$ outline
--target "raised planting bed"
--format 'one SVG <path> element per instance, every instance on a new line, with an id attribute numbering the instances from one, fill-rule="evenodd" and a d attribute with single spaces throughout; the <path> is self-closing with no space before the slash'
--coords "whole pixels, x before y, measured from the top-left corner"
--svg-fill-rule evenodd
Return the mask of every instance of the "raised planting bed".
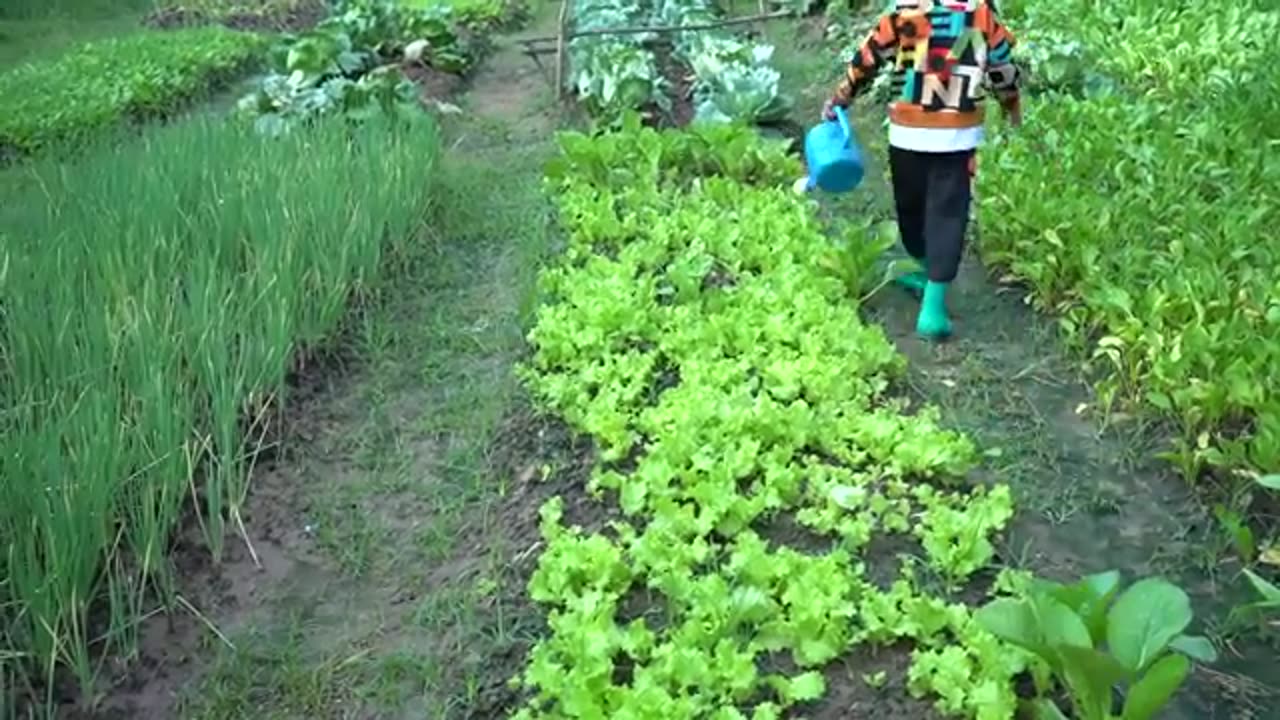
<path id="1" fill-rule="evenodd" d="M 640 109 L 648 125 L 682 126 L 694 122 L 766 124 L 784 119 L 791 104 L 779 90 L 780 75 L 769 65 L 773 47 L 739 38 L 719 25 L 730 21 L 703 0 L 659 0 L 653 3 L 629 4 L 614 0 L 583 0 L 574 5 L 569 87 L 592 116 L 605 125 L 616 123 L 630 111 Z M 671 28 L 696 28 L 677 32 Z"/>
<path id="2" fill-rule="evenodd" d="M 322 115 L 339 113 L 358 120 L 376 113 L 393 114 L 411 113 L 453 92 L 487 47 L 486 39 L 459 24 L 446 3 L 414 8 L 390 0 L 364 0 L 344 4 L 341 10 L 308 32 L 283 36 L 271 54 L 271 71 L 259 80 L 257 88 L 239 102 L 238 113 L 253 120 L 261 132 L 279 134 Z"/>
<path id="3" fill-rule="evenodd" d="M 1064 337 L 1098 378 L 1100 417 L 1135 410 L 1169 422 L 1169 460 L 1192 482 L 1211 469 L 1240 490 L 1260 473 L 1280 473 L 1280 400 L 1271 388 L 1280 371 L 1280 252 L 1270 237 L 1280 218 L 1280 204 L 1265 199 L 1280 183 L 1280 164 L 1274 163 L 1280 95 L 1274 76 L 1253 75 L 1273 51 L 1261 38 L 1280 34 L 1280 11 L 1245 5 L 1191 26 L 1191 10 L 1150 9 L 1135 2 L 1099 13 L 1085 12 L 1085 2 L 1073 2 L 1034 4 L 1026 10 L 1026 43 L 1041 50 L 1038 65 L 1050 73 L 1057 57 L 1046 50 L 1066 46 L 1064 35 L 1071 35 L 1084 71 L 1050 76 L 1060 92 L 1052 102 L 1028 103 L 1028 122 L 1036 132 L 1014 134 L 982 167 L 983 257 L 1021 283 L 1039 308 L 1059 315 Z M 1121 53 L 1111 53 L 1109 38 L 1119 26 L 1136 28 Z M 1196 68 L 1219 68 L 1207 87 L 1195 78 Z M 1095 80 L 1100 77 L 1119 78 L 1119 89 Z"/>
<path id="4" fill-rule="evenodd" d="M 190 3 L 176 2 L 157 9 L 143 20 L 146 26 L 162 29 L 211 25 L 221 25 L 231 29 L 270 32 L 298 32 L 315 26 L 330 13 L 329 3 L 324 0 L 259 0 L 259 2 L 196 2 Z"/>
<path id="5" fill-rule="evenodd" d="M 874 648 L 908 643 L 912 669 L 894 681 L 951 712 L 973 718 L 980 707 L 1011 708 L 1017 703 L 1014 679 L 1031 661 L 978 628 L 968 605 L 930 590 L 924 576 L 942 588 L 964 588 L 994 557 L 993 539 L 1013 513 L 1008 487 L 971 487 L 960 480 L 978 457 L 970 439 L 940 426 L 935 409 L 911 407 L 890 390 L 906 365 L 880 327 L 863 322 L 838 269 L 843 262 L 808 203 L 784 189 L 799 171 L 796 161 L 743 126 L 713 125 L 658 133 L 631 119 L 619 133 L 562 136 L 562 156 L 547 170 L 569 241 L 564 260 L 542 273 L 547 297 L 529 337 L 536 351 L 523 375 L 537 401 L 594 442 L 599 454 L 586 490 L 614 519 L 598 532 L 577 526 L 566 512 L 575 495 L 552 499 L 541 508 L 544 549 L 528 587 L 531 598 L 549 610 L 549 631 L 532 650 L 520 683 L 531 695 L 521 720 L 558 717 L 779 718 L 809 712 L 828 692 L 825 667 Z M 913 549 L 916 560 L 888 567 L 887 583 L 872 572 L 871 549 L 887 539 Z"/>
<path id="6" fill-rule="evenodd" d="M 52 145 L 85 141 L 127 120 L 172 114 L 187 102 L 243 74 L 262 55 L 267 43 L 261 36 L 214 27 L 164 32 L 148 30 L 124 37 L 90 42 L 56 59 L 31 63 L 0 73 L 0 155 L 27 155 Z"/>
<path id="7" fill-rule="evenodd" d="M 0 344 L 10 362 L 0 364 L 6 411 L 0 418 L 0 536 L 6 549 L 0 557 L 0 627 L 4 629 L 5 675 L 32 689 L 35 700 L 95 697 L 101 658 L 131 658 L 132 633 L 113 632 L 164 601 L 149 592 L 166 586 L 173 532 L 185 517 L 204 534 L 205 554 L 216 558 L 244 515 L 248 470 L 265 431 L 262 413 L 278 405 L 298 352 L 323 344 L 336 330 L 352 294 L 375 285 L 388 254 L 406 254 L 426 210 L 440 142 L 430 119 L 413 126 L 374 121 L 355 127 L 335 116 L 283 138 L 266 138 L 214 116 L 205 116 L 149 131 L 139 141 L 87 152 L 70 166 L 45 157 L 22 169 L 33 179 L 0 206 L 0 228 L 8 280 L 0 285 Z"/>

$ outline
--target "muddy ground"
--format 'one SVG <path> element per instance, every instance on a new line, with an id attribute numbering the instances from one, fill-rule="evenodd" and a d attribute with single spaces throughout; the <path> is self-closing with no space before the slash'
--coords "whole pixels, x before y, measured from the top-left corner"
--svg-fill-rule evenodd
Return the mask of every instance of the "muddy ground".
<path id="1" fill-rule="evenodd" d="M 535 272 L 558 249 L 553 214 L 539 187 L 541 165 L 554 151 L 551 133 L 571 116 L 556 105 L 548 76 L 507 36 L 454 98 L 462 114 L 444 116 L 449 144 L 435 192 L 439 200 L 415 258 L 407 258 L 375 302 L 351 317 L 342 351 L 307 377 L 289 400 L 284 446 L 254 475 L 246 537 L 229 544 L 228 558 L 213 567 L 194 543 L 178 553 L 183 612 L 149 618 L 140 628 L 140 658 L 92 715 L 67 710 L 63 717 L 224 719 L 241 718 L 497 718 L 520 700 L 507 684 L 544 625 L 523 591 L 538 553 L 537 508 L 554 493 L 566 496 L 568 520 L 593 528 L 607 519 L 608 507 L 586 500 L 579 491 L 592 464 L 591 448 L 530 407 L 514 374 L 536 299 Z M 988 454 L 980 475 L 1013 485 L 1022 511 L 1002 547 L 1001 562 L 1064 578 L 1110 568 L 1176 576 L 1194 593 L 1201 618 L 1230 606 L 1230 571 L 1207 544 L 1204 509 L 1166 469 L 1151 460 L 1160 430 L 1124 421 L 1103 432 L 1088 411 L 1092 396 L 1070 360 L 1057 351 L 1052 325 L 1029 312 L 1016 288 L 996 282 L 971 256 L 956 288 L 957 339 L 937 347 L 914 339 L 914 300 L 890 287 L 870 298 L 869 309 L 912 362 L 907 391 L 940 406 L 949 423 L 972 434 Z M 851 655 L 827 669 L 830 693 L 808 718 L 936 718 L 928 704 L 909 700 L 904 690 L 907 649 L 899 647 Z M 1170 719 L 1268 718 L 1275 653 L 1241 644 L 1214 671 L 1199 670 Z M 798 101 L 794 122 L 807 125 L 831 79 L 832 60 L 811 24 L 775 26 L 779 66 Z M 861 128 L 869 164 L 867 181 L 857 194 L 825 207 L 831 217 L 891 217 L 875 118 Z M 554 23 L 551 11 L 541 11 L 521 37 L 545 33 Z M 886 688 L 872 691 L 862 675 L 888 669 Z"/>

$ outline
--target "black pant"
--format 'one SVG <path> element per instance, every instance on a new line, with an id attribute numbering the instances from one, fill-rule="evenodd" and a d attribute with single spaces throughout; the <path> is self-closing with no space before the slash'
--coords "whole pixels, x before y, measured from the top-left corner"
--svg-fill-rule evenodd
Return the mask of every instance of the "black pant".
<path id="1" fill-rule="evenodd" d="M 909 255 L 927 265 L 929 279 L 936 282 L 951 282 L 956 277 L 964 246 L 971 201 L 970 162 L 974 155 L 973 150 L 941 153 L 930 153 L 906 150 L 890 146 L 890 165 L 898 225 L 904 246 Z"/>

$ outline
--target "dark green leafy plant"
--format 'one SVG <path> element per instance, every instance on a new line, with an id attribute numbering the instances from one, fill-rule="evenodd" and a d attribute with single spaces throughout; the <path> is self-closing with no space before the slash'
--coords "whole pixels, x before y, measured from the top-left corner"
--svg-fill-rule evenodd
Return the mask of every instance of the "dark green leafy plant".
<path id="1" fill-rule="evenodd" d="M 529 4 L 524 0 L 399 0 L 401 4 L 412 8 L 446 4 L 451 11 L 454 18 L 463 26 L 477 32 L 491 32 L 498 29 L 511 28 L 527 20 L 530 14 Z"/>
<path id="2" fill-rule="evenodd" d="M 386 0 L 350 0 L 339 5 L 337 14 L 307 33 L 286 36 L 272 51 L 273 72 L 262 79 L 257 89 L 239 102 L 240 114 L 253 118 L 257 129 L 268 134 L 279 134 L 300 123 L 331 112 L 341 112 L 357 122 L 379 112 L 397 116 L 421 111 L 414 85 L 404 77 L 398 66 L 405 54 L 445 72 L 464 72 L 472 63 L 470 51 L 452 24 L 449 6 L 436 4 L 411 8 Z"/>
<path id="3" fill-rule="evenodd" d="M 1280 75 L 1265 72 L 1271 47 L 1264 39 L 1280 33 L 1280 13 L 1262 2 L 1245 2 L 1202 19 L 1194 7 L 1132 0 L 1101 4 L 1084 0 L 1000 4 L 1024 42 L 1017 52 L 1032 63 L 1031 81 L 1056 92 L 1051 101 L 1027 103 L 1027 124 L 1036 130 L 1011 136 L 988 160 L 978 178 L 985 196 L 980 208 L 984 259 L 1023 281 L 1035 306 L 1058 315 L 1065 337 L 1097 375 L 1102 412 L 1142 409 L 1175 425 L 1177 433 L 1165 456 L 1191 482 L 1207 470 L 1273 473 L 1280 469 L 1280 403 L 1266 381 L 1280 373 L 1280 256 L 1274 243 L 1259 243 L 1280 220 L 1280 206 L 1260 199 L 1280 182 L 1271 120 L 1280 112 Z M 1114 87 L 1089 88 L 1089 73 L 1108 78 Z M 1073 42 L 1069 59 L 1053 60 Z"/>
<path id="4" fill-rule="evenodd" d="M 260 36 L 213 27 L 162 32 L 144 31 L 127 36 L 88 43 L 55 59 L 25 65 L 0 73 L 0 147 L 27 154 L 57 143 L 86 141 L 131 117 L 170 113 L 185 101 L 207 91 L 241 71 L 259 57 L 266 44 Z"/>
<path id="5" fill-rule="evenodd" d="M 997 599 L 975 613 L 978 623 L 992 634 L 1030 652 L 1046 663 L 1069 696 L 1075 720 L 1148 720 L 1155 717 L 1181 686 L 1190 669 L 1190 659 L 1211 662 L 1216 659 L 1216 650 L 1206 638 L 1183 634 L 1192 621 L 1192 611 L 1187 593 L 1166 580 L 1154 578 L 1139 580 L 1121 593 L 1121 573 L 1114 571 L 1089 576 L 1071 585 L 1034 579 L 1022 596 Z M 1051 698 L 1041 697 L 1032 702 L 1038 718 L 1048 720 L 1067 717 Z M 1114 689 L 1124 688 L 1122 711 L 1115 715 Z"/>

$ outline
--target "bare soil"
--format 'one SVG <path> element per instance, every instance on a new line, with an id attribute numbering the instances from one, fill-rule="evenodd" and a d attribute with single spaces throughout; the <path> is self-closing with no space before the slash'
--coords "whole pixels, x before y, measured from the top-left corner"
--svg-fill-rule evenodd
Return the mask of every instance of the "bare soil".
<path id="1" fill-rule="evenodd" d="M 438 70 L 428 65 L 419 63 L 405 63 L 401 68 L 406 77 L 417 85 L 420 91 L 421 99 L 428 104 L 432 101 L 444 101 L 454 96 L 464 84 L 464 79 L 459 75 Z"/>

